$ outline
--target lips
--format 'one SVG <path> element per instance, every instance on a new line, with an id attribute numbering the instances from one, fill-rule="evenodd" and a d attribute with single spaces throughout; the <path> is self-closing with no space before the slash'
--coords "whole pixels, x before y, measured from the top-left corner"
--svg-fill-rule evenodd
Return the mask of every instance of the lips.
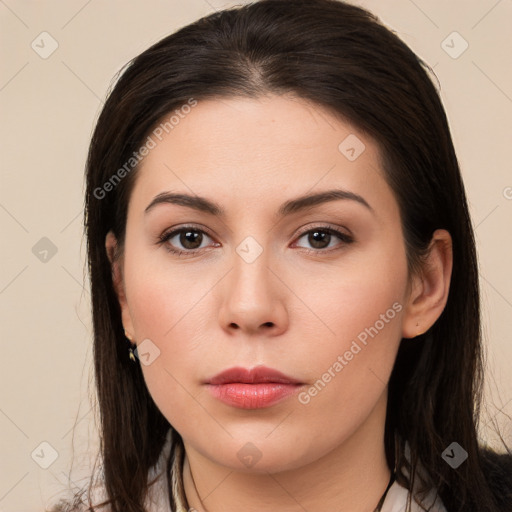
<path id="1" fill-rule="evenodd" d="M 264 366 L 260 366 L 250 370 L 239 367 L 231 368 L 222 372 L 205 382 L 208 391 L 217 399 L 228 405 L 243 409 L 257 409 L 270 406 L 297 392 L 298 389 L 303 383 L 276 370 Z"/>
<path id="2" fill-rule="evenodd" d="M 240 367 L 235 367 L 224 371 L 207 381 L 208 384 L 216 385 L 234 383 L 257 384 L 264 383 L 301 384 L 301 382 L 286 375 L 276 370 L 263 366 L 259 366 L 250 370 Z"/>

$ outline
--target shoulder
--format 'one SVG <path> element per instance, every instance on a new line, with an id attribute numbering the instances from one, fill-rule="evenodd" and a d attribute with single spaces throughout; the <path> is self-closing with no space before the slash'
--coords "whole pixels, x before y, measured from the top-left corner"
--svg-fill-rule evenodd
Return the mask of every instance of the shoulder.
<path id="1" fill-rule="evenodd" d="M 88 505 L 82 501 L 79 502 L 75 501 L 61 501 L 50 508 L 46 508 L 44 512 L 111 512 L 111 507 L 107 505 L 102 506 L 96 505 L 92 505 L 92 508 Z"/>
<path id="2" fill-rule="evenodd" d="M 102 485 L 96 484 L 93 488 L 86 487 L 81 489 L 69 497 L 63 498 L 61 497 L 59 501 L 51 505 L 50 508 L 46 507 L 44 512 L 110 512 L 112 507 L 107 503 L 103 504 L 107 499 L 106 491 Z"/>
<path id="3" fill-rule="evenodd" d="M 73 500 L 65 501 L 67 500 L 62 500 L 55 504 L 54 504 L 49 508 L 45 508 L 45 512 L 86 512 L 90 510 L 85 503 L 81 502 L 77 502 L 77 500 Z"/>
<path id="4" fill-rule="evenodd" d="M 504 507 L 512 503 L 512 453 L 497 453 L 488 448 L 483 447 L 480 452 L 483 470 L 488 484 L 493 494 L 498 501 L 498 504 Z"/>

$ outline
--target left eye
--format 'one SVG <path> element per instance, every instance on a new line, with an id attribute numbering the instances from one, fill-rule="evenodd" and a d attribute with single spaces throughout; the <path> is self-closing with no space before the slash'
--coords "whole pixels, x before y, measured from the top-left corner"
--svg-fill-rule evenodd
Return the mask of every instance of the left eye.
<path id="1" fill-rule="evenodd" d="M 340 232 L 331 228 L 325 227 L 320 227 L 318 228 L 310 229 L 302 234 L 299 238 L 299 240 L 307 236 L 308 243 L 310 243 L 314 248 L 319 250 L 324 249 L 329 246 L 333 236 L 337 238 L 346 244 L 352 243 L 353 239 L 348 235 Z"/>

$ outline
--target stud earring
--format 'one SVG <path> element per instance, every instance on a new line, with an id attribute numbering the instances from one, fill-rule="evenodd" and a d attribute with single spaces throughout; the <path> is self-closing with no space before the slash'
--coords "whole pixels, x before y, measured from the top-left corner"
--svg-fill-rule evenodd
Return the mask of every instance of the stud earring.
<path id="1" fill-rule="evenodd" d="M 422 335 L 426 333 L 428 329 L 421 331 L 416 334 L 416 337 Z M 420 326 L 419 325 L 419 323 L 416 323 L 416 327 Z"/>

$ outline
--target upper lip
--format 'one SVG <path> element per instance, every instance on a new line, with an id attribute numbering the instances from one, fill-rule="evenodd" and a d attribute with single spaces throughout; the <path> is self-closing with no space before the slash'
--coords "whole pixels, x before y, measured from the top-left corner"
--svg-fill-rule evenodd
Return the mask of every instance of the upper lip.
<path id="1" fill-rule="evenodd" d="M 225 370 L 206 381 L 207 384 L 218 385 L 232 383 L 246 383 L 250 384 L 267 383 L 297 384 L 301 384 L 301 382 L 280 372 L 277 370 L 263 366 L 259 366 L 251 369 L 247 369 L 242 367 L 235 367 Z"/>

